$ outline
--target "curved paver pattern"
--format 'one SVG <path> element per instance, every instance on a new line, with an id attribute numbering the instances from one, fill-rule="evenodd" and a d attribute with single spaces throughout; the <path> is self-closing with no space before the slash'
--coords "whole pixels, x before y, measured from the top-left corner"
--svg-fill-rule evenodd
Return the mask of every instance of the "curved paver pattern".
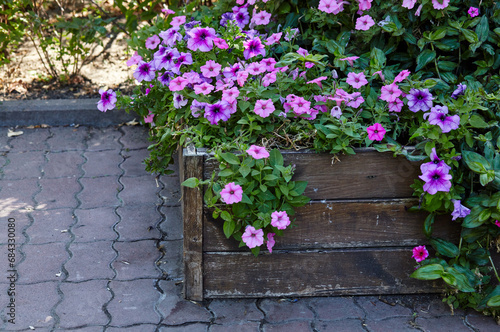
<path id="1" fill-rule="evenodd" d="M 142 161 L 148 154 L 147 129 L 140 127 L 118 127 L 97 128 L 81 127 L 22 128 L 23 135 L 7 138 L 7 128 L 0 128 L 0 249 L 6 253 L 7 219 L 13 217 L 16 221 L 16 307 L 16 324 L 9 323 L 7 290 L 10 286 L 6 256 L 0 256 L 0 331 L 75 331 L 89 332 L 106 331 L 144 332 L 290 331 L 492 331 L 500 329 L 493 319 L 473 312 L 451 312 L 438 296 L 332 297 L 292 299 L 239 299 L 214 300 L 197 303 L 182 299 L 182 231 L 179 178 L 177 165 L 172 166 L 176 174 L 156 177 L 145 172 Z"/>

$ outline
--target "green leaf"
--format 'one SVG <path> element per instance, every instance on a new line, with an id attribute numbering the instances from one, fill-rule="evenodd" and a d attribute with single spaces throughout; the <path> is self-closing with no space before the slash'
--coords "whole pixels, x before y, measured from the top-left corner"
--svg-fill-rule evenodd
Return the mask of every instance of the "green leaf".
<path id="1" fill-rule="evenodd" d="M 222 153 L 221 156 L 224 160 L 230 164 L 237 165 L 241 164 L 239 158 L 235 155 L 231 153 Z"/>
<path id="2" fill-rule="evenodd" d="M 252 204 L 253 204 L 252 199 L 251 201 L 247 194 L 243 193 L 241 203 Z"/>
<path id="3" fill-rule="evenodd" d="M 266 192 L 267 190 L 267 186 L 266 186 L 262 184 L 259 186 L 259 187 L 262 192 Z"/>
<path id="4" fill-rule="evenodd" d="M 472 44 L 475 43 L 476 43 L 480 40 L 479 39 L 476 33 L 471 30 L 465 29 L 461 29 L 461 31 L 467 41 Z"/>
<path id="5" fill-rule="evenodd" d="M 423 51 L 422 51 L 417 58 L 417 67 L 415 70 L 415 71 L 419 71 L 421 69 L 430 62 L 434 60 L 436 56 L 436 52 L 432 50 L 427 49 Z"/>
<path id="6" fill-rule="evenodd" d="M 265 181 L 273 181 L 278 179 L 278 177 L 276 175 L 272 174 L 267 174 L 264 178 Z"/>
<path id="7" fill-rule="evenodd" d="M 434 222 L 435 218 L 435 214 L 434 213 L 430 213 L 426 218 L 424 222 L 424 234 L 428 237 L 430 237 L 432 234 L 432 226 Z"/>
<path id="8" fill-rule="evenodd" d="M 232 218 L 229 212 L 227 211 L 222 211 L 220 215 L 220 216 L 223 220 L 228 221 L 232 220 Z"/>
<path id="9" fill-rule="evenodd" d="M 279 166 L 283 166 L 284 162 L 283 157 L 281 153 L 278 149 L 272 149 L 270 153 L 270 163 L 273 167 L 277 165 Z"/>
<path id="10" fill-rule="evenodd" d="M 189 188 L 194 188 L 198 186 L 199 184 L 199 179 L 197 178 L 191 177 L 193 178 L 190 178 L 181 183 L 182 186 L 191 187 Z"/>
<path id="11" fill-rule="evenodd" d="M 415 278 L 421 280 L 433 280 L 441 278 L 442 274 L 444 273 L 444 269 L 442 265 L 438 264 L 430 264 L 421 267 L 414 272 L 412 273 L 410 277 Z"/>
<path id="12" fill-rule="evenodd" d="M 489 28 L 488 19 L 486 15 L 483 15 L 479 23 L 476 27 L 476 29 L 475 31 L 477 35 L 479 42 L 484 42 L 487 40 L 489 32 Z"/>
<path id="13" fill-rule="evenodd" d="M 471 210 L 470 214 L 465 217 L 462 226 L 468 228 L 475 228 L 483 224 L 485 222 L 479 220 L 479 215 L 482 213 L 483 209 L 481 206 L 476 206 Z"/>
<path id="14" fill-rule="evenodd" d="M 469 168 L 473 171 L 477 173 L 482 173 L 486 170 L 492 169 L 491 168 L 491 166 L 487 159 L 481 155 L 475 152 L 466 150 L 461 151 L 465 162 Z"/>
<path id="15" fill-rule="evenodd" d="M 475 128 L 485 128 L 489 127 L 488 123 L 484 121 L 483 117 L 480 116 L 476 114 L 473 114 L 469 120 L 470 125 Z"/>
<path id="16" fill-rule="evenodd" d="M 495 171 L 491 170 L 488 170 L 487 173 L 484 173 L 480 175 L 480 182 L 482 186 L 486 186 L 489 183 L 495 180 Z"/>
<path id="17" fill-rule="evenodd" d="M 456 269 L 452 267 L 447 267 L 445 271 L 442 276 L 443 280 L 450 285 L 458 289 L 463 292 L 474 292 L 475 290 L 471 285 L 467 277 L 467 276 L 460 272 Z"/>
<path id="18" fill-rule="evenodd" d="M 229 168 L 227 168 L 219 172 L 218 176 L 221 177 L 225 177 L 233 175 L 235 173 Z"/>
<path id="19" fill-rule="evenodd" d="M 246 165 L 242 165 L 239 169 L 240 174 L 244 177 L 246 177 L 251 171 L 251 170 L 250 166 Z"/>
<path id="20" fill-rule="evenodd" d="M 294 190 L 298 195 L 302 195 L 304 192 L 307 186 L 308 182 L 306 181 L 295 181 L 295 185 Z"/>
<path id="21" fill-rule="evenodd" d="M 434 238 L 430 240 L 430 243 L 438 253 L 447 257 L 453 258 L 458 256 L 460 252 L 457 246 L 450 242 L 438 238 Z"/>
<path id="22" fill-rule="evenodd" d="M 256 258 L 259 255 L 260 251 L 260 246 L 254 248 L 252 248 L 251 251 Z"/>
<path id="23" fill-rule="evenodd" d="M 487 305 L 490 307 L 500 307 L 500 295 L 497 295 L 492 297 L 487 301 Z"/>
<path id="24" fill-rule="evenodd" d="M 226 238 L 230 238 L 233 233 L 233 232 L 235 228 L 235 222 L 231 220 L 227 220 L 224 222 L 223 229 L 224 233 L 226 237 Z M 225 211 L 224 211 L 222 212 L 227 212 Z"/>

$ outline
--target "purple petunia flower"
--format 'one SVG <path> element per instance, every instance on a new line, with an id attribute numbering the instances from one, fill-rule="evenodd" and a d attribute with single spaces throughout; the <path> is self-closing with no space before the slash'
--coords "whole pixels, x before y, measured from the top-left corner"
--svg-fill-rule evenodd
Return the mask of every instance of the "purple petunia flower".
<path id="1" fill-rule="evenodd" d="M 460 96 L 464 94 L 467 87 L 465 84 L 459 83 L 456 90 L 452 93 L 451 98 L 456 99 Z"/>
<path id="2" fill-rule="evenodd" d="M 192 113 L 193 117 L 198 118 L 201 114 L 202 111 L 206 109 L 205 108 L 208 104 L 204 102 L 199 102 L 198 100 L 194 99 L 190 107 L 191 111 L 191 115 Z"/>
<path id="3" fill-rule="evenodd" d="M 220 25 L 224 27 L 226 27 L 228 21 L 233 21 L 235 20 L 235 16 L 234 13 L 228 12 L 221 15 Z"/>
<path id="4" fill-rule="evenodd" d="M 453 202 L 454 206 L 454 210 L 451 214 L 453 218 L 452 219 L 452 220 L 456 220 L 458 218 L 463 218 L 470 214 L 471 210 L 461 204 L 461 200 L 456 200 L 452 199 L 451 202 Z"/>
<path id="5" fill-rule="evenodd" d="M 412 88 L 409 93 L 406 97 L 408 100 L 408 106 L 411 112 L 417 112 L 421 110 L 425 112 L 431 108 L 433 104 L 432 100 L 434 99 L 431 93 L 426 89 L 420 90 Z"/>
<path id="6" fill-rule="evenodd" d="M 444 134 L 458 128 L 460 123 L 460 117 L 457 115 L 447 116 L 448 110 L 447 106 L 439 106 L 439 105 L 432 108 L 430 113 L 424 114 L 424 119 L 428 118 L 429 123 L 433 125 L 438 125 L 441 129 Z"/>
<path id="7" fill-rule="evenodd" d="M 146 39 L 145 46 L 146 48 L 151 49 L 155 49 L 160 43 L 160 38 L 156 35 L 154 35 Z"/>
<path id="8" fill-rule="evenodd" d="M 239 63 L 236 63 L 231 66 L 225 67 L 223 71 L 223 75 L 227 78 L 229 78 L 233 80 L 236 80 L 238 71 L 240 71 L 241 67 Z"/>
<path id="9" fill-rule="evenodd" d="M 206 28 L 196 27 L 186 33 L 190 38 L 188 39 L 187 46 L 190 50 L 195 51 L 199 50 L 202 52 L 207 52 L 213 49 L 213 39 L 216 38 L 215 30 L 212 28 Z"/>
<path id="10" fill-rule="evenodd" d="M 178 58 L 180 55 L 177 49 L 163 48 L 165 49 L 162 55 L 160 52 L 155 53 L 154 60 L 154 65 L 157 71 L 158 70 L 165 69 L 169 69 L 173 67 L 174 65 L 174 60 Z"/>
<path id="11" fill-rule="evenodd" d="M 260 54 L 260 55 L 265 56 L 266 53 L 265 48 L 261 41 L 258 37 L 248 40 L 243 43 L 245 48 L 244 53 L 244 55 L 245 59 L 249 59 Z"/>
<path id="12" fill-rule="evenodd" d="M 423 187 L 424 191 L 429 193 L 429 194 L 433 195 L 439 191 L 448 192 L 451 188 L 451 182 L 452 176 L 444 169 L 439 167 L 435 167 L 430 169 L 419 177 L 421 179 L 426 182 Z"/>
<path id="13" fill-rule="evenodd" d="M 181 52 L 179 56 L 173 60 L 173 66 L 171 69 L 174 73 L 179 74 L 180 74 L 180 67 L 183 65 L 189 65 L 193 63 L 193 61 L 191 53 L 189 53 Z"/>
<path id="14" fill-rule="evenodd" d="M 158 77 L 158 81 L 164 86 L 169 85 L 170 81 L 171 81 L 173 76 L 175 74 L 169 71 L 166 71 Z"/>
<path id="15" fill-rule="evenodd" d="M 163 43 L 171 47 L 176 44 L 177 41 L 181 41 L 182 40 L 182 36 L 178 31 L 178 29 L 172 28 L 162 32 L 158 35 L 163 39 Z"/>
<path id="16" fill-rule="evenodd" d="M 437 156 L 436 149 L 432 148 L 430 156 L 431 161 L 423 164 L 420 167 L 422 173 L 425 173 L 429 171 L 433 168 L 441 168 L 448 172 L 451 170 L 451 167 L 449 166 L 442 160 Z"/>
<path id="17" fill-rule="evenodd" d="M 220 120 L 224 121 L 224 122 L 228 120 L 231 114 L 231 109 L 230 104 L 225 101 L 219 101 L 214 104 L 207 104 L 205 107 L 205 112 L 204 117 L 213 125 L 217 125 Z"/>
<path id="18" fill-rule="evenodd" d="M 155 71 L 153 61 L 149 62 L 147 62 L 141 61 L 138 65 L 133 74 L 134 78 L 139 82 L 142 82 L 143 80 L 148 81 L 152 81 L 155 77 Z"/>
<path id="19" fill-rule="evenodd" d="M 237 10 L 238 11 L 233 11 L 235 20 L 237 25 L 242 29 L 250 22 L 250 16 L 248 12 L 248 9 L 244 7 L 242 7 Z"/>
<path id="20" fill-rule="evenodd" d="M 99 92 L 101 94 L 101 98 L 97 104 L 97 108 L 102 112 L 106 112 L 107 110 L 111 110 L 115 108 L 116 106 L 116 100 L 117 102 L 116 93 L 111 89 L 110 89 L 106 91 L 104 89 L 100 89 Z"/>

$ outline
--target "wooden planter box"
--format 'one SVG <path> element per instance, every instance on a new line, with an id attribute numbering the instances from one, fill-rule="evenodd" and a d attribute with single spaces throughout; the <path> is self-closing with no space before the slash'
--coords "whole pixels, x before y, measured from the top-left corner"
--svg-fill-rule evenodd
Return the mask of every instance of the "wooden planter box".
<path id="1" fill-rule="evenodd" d="M 183 198 L 185 298 L 198 301 L 208 298 L 223 298 L 350 295 L 404 294 L 440 292 L 443 286 L 441 282 L 420 281 L 409 277 L 414 269 L 415 262 L 412 258 L 412 248 L 427 242 L 422 230 L 426 213 L 407 213 L 406 208 L 418 204 L 418 200 L 412 197 L 411 185 L 420 174 L 419 163 L 413 163 L 402 157 L 395 158 L 391 153 L 380 153 L 370 149 L 362 149 L 352 156 L 342 156 L 334 162 L 331 154 L 317 154 L 309 152 L 284 152 L 285 165 L 294 163 L 297 167 L 294 179 L 309 181 L 305 194 L 312 199 L 310 204 L 297 209 L 296 227 L 286 230 L 283 237 L 277 237 L 272 255 L 263 249 L 257 258 L 244 248 L 238 248 L 236 241 L 226 239 L 222 230 L 222 221 L 212 219 L 211 215 L 204 207 L 201 190 L 183 187 Z M 215 166 L 201 150 L 184 150 L 181 160 L 181 182 L 190 177 L 209 178 Z M 446 218 L 438 219 L 434 225 L 434 235 L 455 241 L 459 236 L 459 228 Z"/>

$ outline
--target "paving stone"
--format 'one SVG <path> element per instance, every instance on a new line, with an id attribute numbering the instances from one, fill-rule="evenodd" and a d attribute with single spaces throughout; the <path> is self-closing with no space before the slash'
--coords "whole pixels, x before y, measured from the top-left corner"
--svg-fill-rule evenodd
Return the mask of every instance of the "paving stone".
<path id="1" fill-rule="evenodd" d="M 112 226 L 119 221 L 119 216 L 115 214 L 115 207 L 99 207 L 101 208 L 85 209 L 76 209 L 74 212 L 77 221 L 75 225 L 73 226 L 72 231 L 75 236 L 74 242 L 89 242 L 106 240 L 111 241 L 117 239 L 117 235 Z"/>
<path id="2" fill-rule="evenodd" d="M 161 216 L 154 206 L 152 206 L 141 208 L 137 208 L 137 206 L 133 206 L 125 205 L 117 209 L 117 213 L 120 215 L 121 219 L 115 228 L 119 235 L 119 241 L 127 241 L 149 239 L 158 239 L 162 236 L 155 225 L 161 220 Z"/>
<path id="3" fill-rule="evenodd" d="M 362 332 L 366 331 L 362 326 L 362 321 L 355 319 L 342 319 L 337 321 L 317 321 L 315 324 L 315 329 L 320 332 L 329 332 L 333 331 L 338 332 Z M 394 330 L 395 332 L 399 330 Z"/>
<path id="4" fill-rule="evenodd" d="M 500 329 L 500 326 L 496 323 L 494 318 L 491 316 L 486 316 L 480 313 L 475 312 L 467 315 L 466 320 L 469 324 L 471 326 L 475 328 L 480 331 L 494 331 Z"/>
<path id="5" fill-rule="evenodd" d="M 109 304 L 107 308 L 112 318 L 111 323 L 112 326 L 128 326 L 136 324 L 149 323 L 157 324 L 160 318 L 156 312 L 154 307 L 161 294 L 155 289 L 154 284 L 155 280 L 143 280 L 123 281 L 111 281 L 109 286 L 115 295 L 113 300 Z"/>
<path id="6" fill-rule="evenodd" d="M 69 283 L 65 282 L 61 284 L 60 288 L 63 294 L 63 301 L 56 307 L 56 312 L 60 319 L 59 327 L 66 328 L 73 328 L 88 325 L 105 325 L 109 320 L 102 309 L 103 305 L 109 302 L 112 297 L 111 293 L 107 289 L 107 281 L 103 280 L 92 280 L 90 281 L 75 283 Z"/>
<path id="7" fill-rule="evenodd" d="M 273 299 L 265 299 L 260 303 L 260 307 L 264 312 L 266 316 L 266 320 L 269 322 L 279 322 L 293 320 L 310 320 L 314 319 L 313 312 L 307 307 L 308 299 L 300 299 L 296 302 L 292 302 L 286 301 L 279 302 L 279 300 Z"/>
<path id="8" fill-rule="evenodd" d="M 63 275 L 57 276 L 55 275 L 61 273 L 62 264 L 70 257 L 65 247 L 65 243 L 51 243 L 49 244 L 34 245 L 29 244 L 22 247 L 22 250 L 26 256 L 23 262 L 21 262 L 17 268 L 19 277 L 18 283 L 31 283 L 49 281 L 58 281 L 62 279 Z"/>
<path id="9" fill-rule="evenodd" d="M 114 246 L 119 253 L 117 258 L 112 265 L 117 273 L 116 280 L 129 280 L 139 278 L 150 278 L 154 279 L 160 277 L 160 272 L 155 268 L 156 260 L 161 256 L 156 246 L 156 241 L 150 240 L 143 240 L 145 241 L 129 242 L 116 242 Z"/>
<path id="10" fill-rule="evenodd" d="M 98 128 L 90 127 L 89 131 L 87 143 L 87 150 L 90 151 L 116 150 L 121 150 L 122 147 L 118 140 L 122 135 L 117 129 L 116 127 Z"/>
<path id="11" fill-rule="evenodd" d="M 236 331 L 241 332 L 257 332 L 261 330 L 259 330 L 260 322 L 242 322 L 238 323 L 228 324 L 218 325 L 214 324 L 209 327 L 209 332 L 232 332 Z"/>
<path id="12" fill-rule="evenodd" d="M 72 213 L 72 209 L 57 209 L 55 210 L 36 210 L 30 213 L 33 219 L 33 223 L 26 231 L 26 232 L 30 238 L 30 244 L 40 244 L 54 242 L 62 242 L 67 243 L 70 239 L 70 232 L 68 231 L 75 220 Z"/>
<path id="13" fill-rule="evenodd" d="M 88 127 L 82 126 L 77 128 L 71 127 L 51 127 L 50 131 L 52 135 L 47 141 L 51 151 L 56 152 L 60 151 L 83 150 L 86 148 L 85 141 L 88 135 Z"/>
<path id="14" fill-rule="evenodd" d="M 208 324 L 196 323 L 192 324 L 188 324 L 184 326 L 165 326 L 160 328 L 160 332 L 207 332 L 208 330 Z"/>
<path id="15" fill-rule="evenodd" d="M 43 167 L 44 177 L 45 179 L 50 178 L 73 177 L 77 178 L 83 175 L 83 173 L 79 167 L 84 163 L 84 159 L 81 155 L 81 151 L 67 151 L 69 152 L 50 153 L 47 155 L 48 161 Z"/>
<path id="16" fill-rule="evenodd" d="M 91 326 L 89 327 L 80 327 L 75 331 L 82 332 L 102 332 L 104 330 L 104 326 Z M 63 329 L 59 329 L 57 330 L 61 330 Z M 108 329 L 107 331 L 109 331 Z"/>
<path id="17" fill-rule="evenodd" d="M 426 303 L 420 303 L 416 305 L 415 310 L 419 317 L 426 318 L 433 317 L 450 316 L 452 313 L 450 307 L 440 299 L 434 299 Z"/>
<path id="18" fill-rule="evenodd" d="M 164 220 L 160 223 L 159 227 L 164 234 L 164 239 L 170 240 L 183 239 L 183 229 L 182 210 L 181 206 L 161 206 L 160 210 L 164 216 Z"/>
<path id="19" fill-rule="evenodd" d="M 160 196 L 163 200 L 163 204 L 167 206 L 181 206 L 181 192 L 179 176 L 161 176 L 161 180 L 165 187 L 160 191 Z"/>
<path id="20" fill-rule="evenodd" d="M 0 330 L 4 331 L 19 330 L 30 330 L 29 326 L 35 327 L 36 331 L 44 331 L 44 329 L 48 329 L 54 325 L 54 319 L 51 313 L 51 309 L 60 299 L 57 290 L 57 283 L 53 282 L 43 282 L 45 283 L 31 284 L 27 285 L 17 284 L 15 288 L 15 325 L 11 324 L 5 324 L 5 329 L 0 326 Z M 9 308 L 6 307 L 9 299 L 2 290 L 2 297 L 0 303 L 1 307 L 0 317 L 3 319 L 11 319 L 7 315 Z"/>
<path id="21" fill-rule="evenodd" d="M 109 151 L 87 151 L 83 154 L 87 160 L 82 166 L 82 168 L 85 172 L 84 177 L 97 177 L 115 175 L 121 175 L 122 171 L 119 167 L 119 165 L 123 160 L 119 150 L 113 150 Z"/>
<path id="22" fill-rule="evenodd" d="M 160 280 L 159 284 L 165 295 L 158 304 L 158 310 L 162 313 L 164 318 L 161 324 L 170 325 L 178 325 L 193 322 L 209 322 L 212 316 L 209 311 L 200 304 L 185 300 L 181 298 L 181 285 L 175 285 L 175 281 Z"/>
<path id="23" fill-rule="evenodd" d="M 78 195 L 78 198 L 82 204 L 78 208 L 84 209 L 88 209 L 100 207 L 111 207 L 121 205 L 120 200 L 116 197 L 121 187 L 116 176 L 108 176 L 110 177 L 88 178 L 82 178 L 80 181 L 84 188 Z"/>
<path id="24" fill-rule="evenodd" d="M 293 321 L 295 322 L 290 322 L 278 324 L 264 324 L 263 327 L 263 331 L 266 332 L 271 331 L 276 332 L 280 332 L 301 331 L 299 332 L 313 331 L 311 327 L 311 322 L 305 321 Z"/>
<path id="25" fill-rule="evenodd" d="M 432 332 L 436 331 L 443 332 L 469 332 L 473 330 L 466 325 L 463 317 L 459 316 L 442 316 L 444 317 L 426 318 L 419 318 L 417 317 L 415 322 L 417 327 L 426 332 Z"/>
<path id="26" fill-rule="evenodd" d="M 131 332 L 155 332 L 156 330 L 156 325 L 146 324 L 140 324 L 142 325 L 137 325 L 130 327 L 108 327 L 105 332 L 118 332 L 122 331 Z"/>
<path id="27" fill-rule="evenodd" d="M 44 151 L 28 151 L 26 152 L 12 152 L 8 154 L 9 163 L 2 169 L 3 173 L 3 179 L 15 179 L 34 178 L 38 178 L 42 175 L 40 167 L 45 163 Z"/>
<path id="28" fill-rule="evenodd" d="M 82 189 L 76 178 L 58 178 L 56 179 L 40 179 L 39 182 L 42 190 L 35 197 L 37 203 L 37 209 L 47 209 L 66 208 L 70 207 L 74 208 L 78 205 L 75 195 Z"/>
<path id="29" fill-rule="evenodd" d="M 163 255 L 158 262 L 158 266 L 163 273 L 170 278 L 178 279 L 183 277 L 183 240 L 174 240 L 172 241 L 161 241 L 160 245 L 162 249 Z"/>
<path id="30" fill-rule="evenodd" d="M 39 191 L 38 180 L 36 179 L 26 179 L 22 180 L 4 180 L 0 181 L 0 218 L 5 218 L 19 216 L 24 212 L 32 210 L 35 202 L 33 199 L 33 195 Z"/>
<path id="31" fill-rule="evenodd" d="M 139 126 L 122 126 L 121 129 L 124 133 L 124 134 L 120 141 L 124 146 L 124 148 L 129 149 L 142 149 L 146 148 L 152 143 L 147 140 L 149 136 L 147 127 Z"/>
<path id="32" fill-rule="evenodd" d="M 43 151 L 48 149 L 46 142 L 50 135 L 49 129 L 32 129 L 22 128 L 23 134 L 19 136 L 14 137 L 10 142 L 10 144 L 14 150 L 21 152 L 22 151 L 30 151 L 41 150 Z"/>
<path id="33" fill-rule="evenodd" d="M 315 298 L 310 301 L 310 306 L 317 315 L 317 319 L 325 321 L 328 320 L 335 320 L 351 318 L 363 318 L 364 314 L 363 310 L 357 306 L 354 302 L 352 298 L 338 297 L 325 297 L 323 298 Z"/>
<path id="34" fill-rule="evenodd" d="M 120 182 L 124 185 L 124 189 L 120 193 L 120 197 L 123 201 L 123 206 L 127 206 L 142 205 L 140 206 L 149 205 L 154 206 L 160 202 L 158 195 L 160 188 L 157 187 L 155 179 L 151 174 L 146 176 L 136 177 L 122 177 Z"/>
<path id="35" fill-rule="evenodd" d="M 146 149 L 141 149 L 139 150 L 126 150 L 122 151 L 123 158 L 125 156 L 125 161 L 121 164 L 121 168 L 124 169 L 124 176 L 142 176 L 150 174 L 145 170 L 146 164 L 145 166 L 144 161 L 149 155 L 149 151 Z"/>
<path id="36" fill-rule="evenodd" d="M 359 305 L 365 310 L 367 319 L 381 320 L 386 318 L 407 316 L 411 317 L 412 313 L 411 309 L 398 305 L 392 306 L 381 301 L 376 297 L 364 297 L 357 300 L 358 305 Z"/>
<path id="37" fill-rule="evenodd" d="M 0 217 L 0 245 L 7 247 L 8 239 L 11 239 L 11 244 L 16 244 L 17 248 L 28 240 L 23 233 L 24 230 L 28 228 L 32 224 L 32 220 L 28 212 L 19 211 L 15 211 L 4 217 Z M 3 264 L 2 259 L 0 259 L 0 264 Z M 7 262 L 5 259 L 4 261 L 6 264 Z"/>
<path id="38" fill-rule="evenodd" d="M 0 127 L 0 151 L 3 152 L 11 150 L 11 149 L 9 142 L 13 139 L 9 137 L 8 138 L 8 134 L 9 128 L 4 127 Z"/>
<path id="39" fill-rule="evenodd" d="M 247 299 L 243 299 L 237 300 L 229 299 L 231 300 L 214 300 L 210 303 L 209 308 L 215 315 L 215 319 L 214 323 L 219 324 L 238 322 L 249 321 L 261 321 L 264 317 L 263 313 L 257 308 L 256 304 L 256 300 Z"/>
<path id="40" fill-rule="evenodd" d="M 397 318 L 391 318 L 384 320 L 366 320 L 364 325 L 369 331 L 374 332 L 399 331 L 397 332 L 418 331 L 413 322 L 411 317 L 401 317 Z"/>
<path id="41" fill-rule="evenodd" d="M 116 256 L 115 251 L 111 248 L 112 242 L 108 241 L 97 241 L 99 242 L 87 243 L 72 243 L 70 247 L 73 256 L 65 265 L 65 267 L 68 272 L 68 281 L 81 281 L 95 279 L 109 279 L 113 278 L 114 274 L 113 270 L 108 266 Z"/>

